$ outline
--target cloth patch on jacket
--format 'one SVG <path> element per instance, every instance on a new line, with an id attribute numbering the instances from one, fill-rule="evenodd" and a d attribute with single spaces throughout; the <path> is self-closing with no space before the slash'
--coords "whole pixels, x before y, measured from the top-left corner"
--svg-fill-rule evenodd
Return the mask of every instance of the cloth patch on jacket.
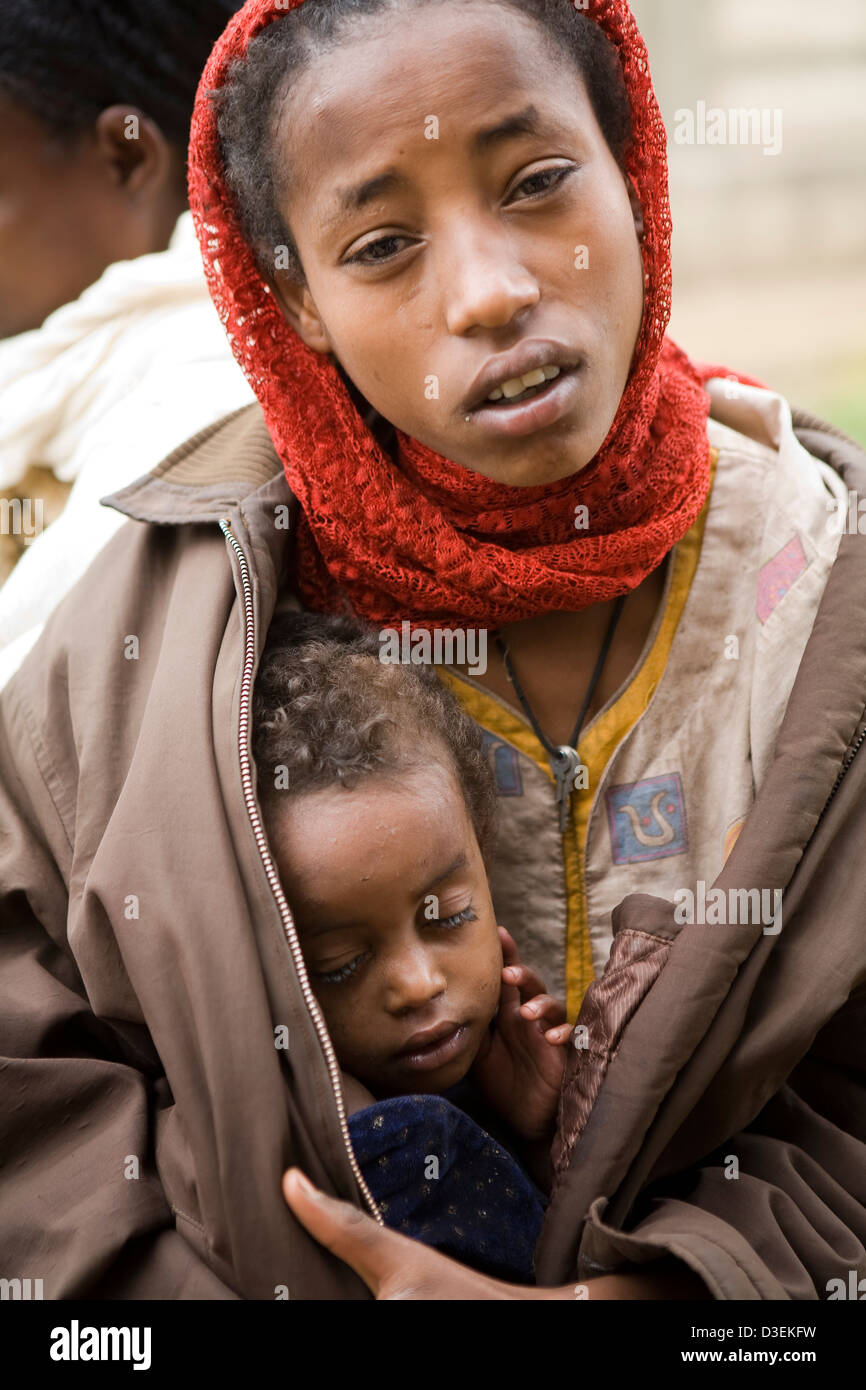
<path id="1" fill-rule="evenodd" d="M 494 776 L 497 794 L 501 796 L 524 796 L 518 753 L 512 746 L 496 736 L 482 729 L 485 752 Z"/>
<path id="2" fill-rule="evenodd" d="M 722 847 L 722 861 L 723 865 L 727 860 L 745 823 L 746 817 L 740 817 L 729 826 L 724 833 Z"/>
<path id="3" fill-rule="evenodd" d="M 631 783 L 612 787 L 606 795 L 613 861 L 618 864 L 639 862 L 678 855 L 689 849 L 684 800 L 680 775 L 674 772 Z"/>
<path id="4" fill-rule="evenodd" d="M 807 567 L 808 563 L 800 536 L 795 535 L 776 555 L 759 570 L 756 609 L 759 621 L 764 624 L 799 577 Z"/>

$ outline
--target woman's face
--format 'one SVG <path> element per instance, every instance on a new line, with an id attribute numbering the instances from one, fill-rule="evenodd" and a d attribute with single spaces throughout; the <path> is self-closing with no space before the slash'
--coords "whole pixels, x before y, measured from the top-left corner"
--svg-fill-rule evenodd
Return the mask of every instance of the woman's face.
<path id="1" fill-rule="evenodd" d="M 269 826 L 282 882 L 294 912 L 307 969 L 341 1065 L 379 1097 L 420 1092 L 439 1093 L 460 1081 L 472 1064 L 498 1006 L 501 985 L 502 951 L 481 853 L 463 797 L 452 774 L 433 761 L 425 768 L 398 780 L 370 776 L 351 791 L 338 786 L 286 799 L 274 812 Z"/>
<path id="2" fill-rule="evenodd" d="M 592 459 L 606 438 L 626 384 L 643 312 L 643 272 L 634 197 L 601 132 L 583 82 L 532 21 L 507 8 L 444 5 L 371 18 L 300 77 L 284 110 L 278 142 L 293 180 L 279 206 L 299 250 L 307 285 L 276 285 L 289 317 L 311 347 L 333 353 L 364 397 L 393 425 L 467 468 L 511 485 L 539 485 L 576 473 Z M 508 404 L 526 370 L 560 366 L 533 402 Z M 510 382 L 500 403 L 483 403 L 506 380 Z"/>

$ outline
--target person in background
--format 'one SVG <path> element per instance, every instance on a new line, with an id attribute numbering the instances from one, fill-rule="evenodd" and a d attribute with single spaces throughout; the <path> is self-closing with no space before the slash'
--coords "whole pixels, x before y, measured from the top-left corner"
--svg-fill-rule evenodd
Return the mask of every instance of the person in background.
<path id="1" fill-rule="evenodd" d="M 187 205 L 186 150 L 198 79 L 212 45 L 239 4 L 234 0 L 154 0 L 134 8 L 115 0 L 85 0 L 73 7 L 55 0 L 5 0 L 0 57 L 0 499 L 0 651 L 0 683 L 4 683 L 35 640 L 47 615 L 120 523 L 116 515 L 98 507 L 99 496 L 145 472 L 179 441 L 252 398 L 233 361 L 207 292 Z"/>

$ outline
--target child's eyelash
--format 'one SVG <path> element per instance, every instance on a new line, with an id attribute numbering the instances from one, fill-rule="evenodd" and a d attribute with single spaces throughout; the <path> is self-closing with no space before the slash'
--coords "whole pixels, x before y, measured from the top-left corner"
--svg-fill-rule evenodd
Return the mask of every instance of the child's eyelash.
<path id="1" fill-rule="evenodd" d="M 334 971 L 324 972 L 315 972 L 318 979 L 327 984 L 340 984 L 351 978 L 356 972 L 365 958 L 367 953 L 362 953 Z M 450 916 L 432 920 L 431 925 L 449 930 L 457 928 L 465 922 L 478 920 L 471 905 L 457 913 Z"/>
<path id="2" fill-rule="evenodd" d="M 434 925 L 448 929 L 452 929 L 467 921 L 477 920 L 477 917 L 471 905 L 450 917 L 435 919 Z"/>
<path id="3" fill-rule="evenodd" d="M 317 978 L 328 984 L 339 984 L 352 977 L 356 972 L 364 958 L 363 954 L 354 958 L 346 964 L 333 971 L 327 972 L 316 972 Z"/>

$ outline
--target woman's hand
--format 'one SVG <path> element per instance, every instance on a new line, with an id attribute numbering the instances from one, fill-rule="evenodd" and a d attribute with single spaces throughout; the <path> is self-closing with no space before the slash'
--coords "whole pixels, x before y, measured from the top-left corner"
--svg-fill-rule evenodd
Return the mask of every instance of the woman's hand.
<path id="1" fill-rule="evenodd" d="M 352 1268 L 367 1285 L 377 1300 L 477 1301 L 524 1300 L 569 1301 L 580 1300 L 685 1299 L 710 1297 L 704 1282 L 678 1262 L 664 1259 L 638 1272 L 603 1276 L 581 1283 L 555 1287 L 516 1286 L 499 1281 L 463 1265 L 425 1245 L 379 1225 L 371 1217 L 348 1202 L 333 1198 L 316 1189 L 299 1169 L 293 1167 L 284 1174 L 282 1186 L 285 1200 L 297 1219 L 317 1241 Z"/>
<path id="2" fill-rule="evenodd" d="M 347 1263 L 366 1284 L 377 1300 L 496 1300 L 559 1295 L 553 1290 L 538 1291 L 531 1287 L 511 1286 L 467 1267 L 427 1246 L 377 1224 L 372 1217 L 347 1202 L 328 1196 L 312 1186 L 299 1169 L 291 1168 L 283 1177 L 283 1192 L 286 1202 L 302 1225 L 327 1249 Z M 575 1297 L 570 1285 L 569 1293 L 560 1296 Z"/>
<path id="3" fill-rule="evenodd" d="M 518 1136 L 532 1143 L 552 1139 L 565 1061 L 564 1047 L 572 1032 L 563 1003 L 546 993 L 544 983 L 536 973 L 521 963 L 516 945 L 506 928 L 498 927 L 504 958 L 499 1012 L 470 1073 L 488 1104 L 507 1122 Z"/>

